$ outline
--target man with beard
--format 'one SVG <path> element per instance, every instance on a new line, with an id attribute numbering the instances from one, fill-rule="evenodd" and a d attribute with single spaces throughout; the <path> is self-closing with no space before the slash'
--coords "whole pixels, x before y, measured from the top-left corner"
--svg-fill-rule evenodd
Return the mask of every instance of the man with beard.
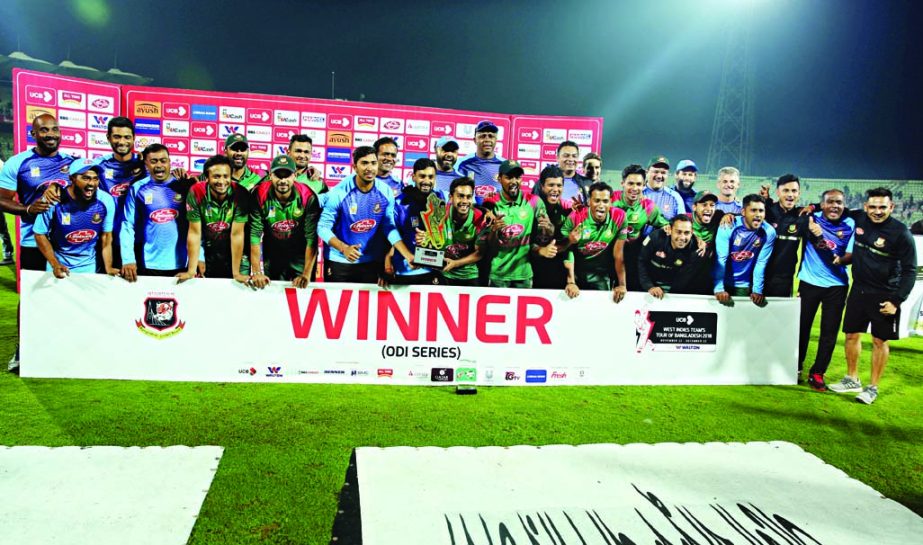
<path id="1" fill-rule="evenodd" d="M 566 246 L 567 236 L 563 235 L 561 229 L 572 207 L 571 200 L 562 198 L 565 183 L 564 174 L 561 169 L 554 165 L 549 165 L 542 170 L 538 183 L 537 193 L 544 203 L 549 220 L 554 228 L 554 233 L 550 240 L 541 240 L 537 237 L 532 243 L 531 261 L 533 273 L 533 287 L 539 289 L 562 289 L 566 284 L 568 278 L 573 278 L 572 261 L 566 261 L 567 252 L 559 249 Z"/>
<path id="2" fill-rule="evenodd" d="M 391 174 L 396 164 L 398 156 L 398 147 L 396 142 L 393 138 L 387 137 L 382 137 L 372 144 L 378 160 L 378 168 L 376 176 L 376 180 L 384 183 L 390 187 L 395 198 L 400 194 L 404 186 L 401 180 L 394 178 Z"/>
<path id="3" fill-rule="evenodd" d="M 161 144 L 150 144 L 142 154 L 149 176 L 134 183 L 129 190 L 124 206 L 120 237 L 122 264 L 121 274 L 128 282 L 135 282 L 138 275 L 157 276 L 174 276 L 186 269 L 187 261 L 186 247 L 187 229 L 185 198 L 194 180 L 176 178 L 171 174 L 169 150 Z"/>
<path id="4" fill-rule="evenodd" d="M 699 260 L 696 273 L 693 278 L 690 293 L 702 295 L 712 295 L 714 284 L 712 277 L 713 271 L 712 265 L 715 254 L 715 237 L 725 214 L 721 211 L 716 209 L 717 196 L 709 191 L 699 191 L 693 200 L 692 229 L 697 241 L 705 244 L 705 251 L 700 254 L 704 259 Z"/>
<path id="5" fill-rule="evenodd" d="M 683 200 L 686 211 L 691 212 L 694 205 L 694 199 L 696 192 L 693 187 L 696 181 L 697 175 L 697 166 L 692 160 L 684 159 L 677 164 L 675 175 L 675 185 L 674 190 L 680 195 Z"/>
<path id="6" fill-rule="evenodd" d="M 329 190 L 320 172 L 314 167 L 310 165 L 313 146 L 313 141 L 308 135 L 302 134 L 294 134 L 290 139 L 288 150 L 287 154 L 292 157 L 296 164 L 296 181 L 306 185 L 319 197 Z"/>
<path id="7" fill-rule="evenodd" d="M 261 181 L 262 177 L 261 175 L 249 169 L 247 165 L 249 157 L 249 144 L 247 139 L 243 134 L 235 133 L 227 137 L 225 143 L 224 152 L 230 162 L 232 170 L 231 177 L 231 181 L 237 183 L 245 189 L 249 191 Z"/>
<path id="8" fill-rule="evenodd" d="M 436 159 L 435 163 L 436 167 L 436 181 L 435 188 L 444 194 L 449 195 L 451 184 L 453 180 L 461 176 L 455 169 L 455 164 L 458 157 L 459 143 L 451 137 L 443 136 L 436 141 L 435 146 Z"/>
<path id="9" fill-rule="evenodd" d="M 415 253 L 417 228 L 421 228 L 420 214 L 426 209 L 428 197 L 434 192 L 436 173 L 436 165 L 431 159 L 421 158 L 414 161 L 412 178 L 415 185 L 405 186 L 400 194 L 395 200 L 394 215 L 397 228 L 405 245 L 411 253 Z M 400 285 L 417 285 L 438 283 L 439 276 L 430 269 L 422 267 L 411 267 L 401 254 L 395 252 L 393 246 L 385 256 L 385 274 L 391 276 L 392 283 Z M 443 192 L 435 191 L 436 196 L 444 203 L 445 199 Z"/>
<path id="10" fill-rule="evenodd" d="M 700 270 L 699 264 L 700 258 L 694 236 L 692 219 L 683 213 L 672 218 L 669 231 L 657 229 L 643 241 L 640 256 L 639 275 L 642 288 L 655 298 L 662 299 L 666 293 L 693 294 L 694 282 Z"/>
<path id="11" fill-rule="evenodd" d="M 548 218 L 544 203 L 541 199 L 532 194 L 524 194 L 521 190 L 523 170 L 518 162 L 511 160 L 502 161 L 498 171 L 501 191 L 490 197 L 490 202 L 494 203 L 493 213 L 494 219 L 490 227 L 489 242 L 494 257 L 491 261 L 489 280 L 489 286 L 511 288 L 532 288 L 533 271 L 529 261 L 530 246 L 534 240 L 547 240 L 553 235 L 554 229 Z"/>
<path id="12" fill-rule="evenodd" d="M 855 220 L 844 217 L 845 201 L 843 191 L 836 189 L 824 191 L 821 197 L 821 211 L 809 216 L 809 226 L 801 234 L 805 239 L 804 251 L 799 272 L 799 297 L 801 306 L 799 340 L 799 376 L 801 375 L 813 324 L 818 308 L 822 306 L 820 329 L 815 359 L 808 375 L 808 384 L 817 391 L 825 391 L 827 387 L 824 378 L 835 346 L 845 304 L 849 281 L 846 265 L 850 262 L 854 244 Z"/>
<path id="13" fill-rule="evenodd" d="M 734 167 L 723 167 L 718 172 L 718 178 L 716 183 L 718 190 L 718 196 L 717 209 L 723 212 L 739 215 L 742 211 L 742 205 L 737 199 L 737 192 L 740 186 L 740 173 L 738 169 Z"/>
<path id="14" fill-rule="evenodd" d="M 666 182 L 669 175 L 669 160 L 663 156 L 655 156 L 649 163 L 646 180 L 647 184 L 643 191 L 643 196 L 653 201 L 664 218 L 668 220 L 679 214 L 685 214 L 685 207 L 682 197 L 672 189 L 666 186 Z M 648 227 L 645 231 L 646 236 L 653 228 Z"/>
<path id="15" fill-rule="evenodd" d="M 231 169 L 229 160 L 225 156 L 217 155 L 206 160 L 203 171 L 207 181 L 194 183 L 186 198 L 186 212 L 189 225 L 186 245 L 189 262 L 186 271 L 177 275 L 178 283 L 195 277 L 198 271 L 199 257 L 204 243 L 205 267 L 205 276 L 211 278 L 232 278 L 244 284 L 249 280 L 249 257 L 245 252 L 245 227 L 249 217 L 248 201 L 249 193 L 238 184 L 231 181 Z"/>
<path id="16" fill-rule="evenodd" d="M 562 233 L 567 239 L 560 251 L 570 250 L 573 268 L 568 271 L 569 275 L 565 289 L 568 296 L 572 298 L 578 296 L 581 289 L 604 291 L 613 290 L 613 300 L 617 303 L 622 300 L 626 292 L 626 273 L 623 252 L 627 235 L 624 210 L 611 206 L 612 188 L 604 182 L 596 182 L 589 187 L 589 198 L 587 206 L 575 208 L 568 216 L 562 229 Z M 617 284 L 612 282 L 613 277 L 617 279 Z"/>
<path id="17" fill-rule="evenodd" d="M 33 224 L 36 217 L 51 208 L 51 202 L 43 196 L 49 185 L 54 184 L 64 187 L 69 183 L 66 174 L 73 158 L 58 151 L 61 135 L 57 119 L 50 114 L 41 114 L 33 120 L 31 134 L 36 143 L 35 147 L 15 155 L 6 162 L 0 172 L 0 211 L 7 212 L 21 217 L 20 230 L 20 269 L 42 271 L 46 270 L 46 260 L 37 247 L 33 234 Z"/>
<path id="18" fill-rule="evenodd" d="M 329 259 L 325 261 L 325 277 L 327 281 L 340 282 L 375 283 L 381 279 L 384 257 L 391 244 L 411 264 L 414 257 L 403 242 L 394 222 L 394 198 L 392 188 L 384 182 L 376 179 L 378 160 L 374 148 L 367 146 L 361 146 L 353 151 L 353 174 L 330 191 L 324 205 L 318 225 L 318 235 L 330 249 Z"/>
<path id="19" fill-rule="evenodd" d="M 320 210 L 318 198 L 308 186 L 295 181 L 296 164 L 289 155 L 279 155 L 273 159 L 268 180 L 261 181 L 251 192 L 250 221 L 250 242 L 251 284 L 253 288 L 262 289 L 273 280 L 291 281 L 294 288 L 304 288 L 309 284 L 316 261 L 318 221 Z"/>
<path id="20" fill-rule="evenodd" d="M 475 155 L 469 157 L 460 162 L 457 170 L 459 174 L 472 178 L 476 185 L 475 196 L 478 203 L 500 191 L 498 180 L 499 167 L 504 160 L 495 153 L 499 129 L 494 123 L 488 120 L 483 120 L 476 126 L 474 140 L 477 148 Z"/>
<path id="21" fill-rule="evenodd" d="M 111 275 L 117 275 L 119 270 L 112 266 L 112 233 L 115 210 L 114 200 L 107 192 L 98 191 L 102 169 L 88 159 L 77 159 L 69 165 L 70 183 L 60 194 L 60 202 L 53 208 L 38 216 L 34 223 L 34 234 L 37 246 L 48 263 L 48 268 L 56 278 L 66 278 L 71 273 L 89 273 L 104 272 Z M 97 252 L 101 257 L 101 264 L 97 259 Z"/>
<path id="22" fill-rule="evenodd" d="M 863 214 L 855 218 L 855 239 L 852 257 L 852 285 L 847 299 L 842 331 L 846 334 L 845 347 L 847 363 L 847 375 L 838 383 L 830 385 L 831 390 L 839 393 L 860 392 L 855 400 L 870 405 L 877 399 L 879 392 L 878 385 L 889 358 L 889 341 L 898 339 L 901 303 L 907 299 L 915 284 L 916 260 L 914 241 L 907 227 L 891 216 L 894 206 L 892 192 L 885 187 L 868 190 Z M 870 330 L 873 340 L 870 384 L 864 390 L 858 376 L 858 361 L 861 354 L 861 334 Z"/>
<path id="23" fill-rule="evenodd" d="M 562 199 L 570 201 L 576 200 L 585 201 L 585 197 L 582 193 L 582 187 L 589 187 L 590 182 L 577 172 L 577 162 L 579 158 L 579 147 L 575 142 L 567 140 L 561 143 L 557 149 L 556 156 L 559 168 L 563 174 L 563 188 Z"/>
<path id="24" fill-rule="evenodd" d="M 663 227 L 669 223 L 661 214 L 654 202 L 647 198 L 643 197 L 642 191 L 645 185 L 645 178 L 646 172 L 640 165 L 635 164 L 625 167 L 622 172 L 622 191 L 615 194 L 613 206 L 622 210 L 626 216 L 625 220 L 627 235 L 624 251 L 628 291 L 642 291 L 638 274 L 638 263 L 642 234 L 646 227 L 657 228 Z"/>
<path id="25" fill-rule="evenodd" d="M 765 302 L 764 287 L 766 266 L 771 256 L 776 235 L 772 226 L 765 222 L 765 200 L 760 195 L 750 194 L 743 199 L 743 215 L 737 217 L 731 226 L 725 226 L 719 229 L 715 240 L 716 254 L 716 262 L 714 272 L 714 294 L 719 303 L 730 304 L 732 296 L 748 296 L 755 305 L 762 306 Z"/>
<path id="26" fill-rule="evenodd" d="M 806 227 L 808 216 L 802 215 L 797 205 L 800 198 L 800 179 L 792 174 L 785 174 L 777 179 L 777 201 L 769 204 L 766 213 L 766 221 L 776 230 L 777 236 L 771 259 L 767 266 L 765 296 L 791 297 L 795 270 L 798 261 L 803 231 Z"/>

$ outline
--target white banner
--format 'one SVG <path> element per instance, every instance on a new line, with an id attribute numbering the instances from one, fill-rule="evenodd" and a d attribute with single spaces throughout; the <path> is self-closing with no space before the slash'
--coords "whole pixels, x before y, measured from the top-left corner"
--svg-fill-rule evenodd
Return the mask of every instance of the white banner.
<path id="1" fill-rule="evenodd" d="M 258 292 L 228 280 L 196 279 L 177 286 L 171 278 L 143 278 L 133 285 L 112 276 L 75 274 L 60 281 L 48 273 L 23 271 L 21 355 L 23 376 L 205 381 L 306 382 L 441 385 L 452 384 L 509 385 L 704 384 L 793 384 L 796 377 L 799 303 L 797 299 L 771 299 L 763 309 L 740 297 L 730 309 L 711 297 L 668 295 L 662 302 L 642 293 L 631 293 L 619 304 L 612 303 L 610 293 L 586 291 L 571 301 L 560 291 L 433 287 L 381 289 L 369 285 L 317 284 L 300 291 L 280 282 Z"/>
<path id="2" fill-rule="evenodd" d="M 914 239 L 916 252 L 917 268 L 916 282 L 912 291 L 908 298 L 901 306 L 902 319 L 899 325 L 899 336 L 902 338 L 909 336 L 923 336 L 923 236 L 915 234 Z"/>

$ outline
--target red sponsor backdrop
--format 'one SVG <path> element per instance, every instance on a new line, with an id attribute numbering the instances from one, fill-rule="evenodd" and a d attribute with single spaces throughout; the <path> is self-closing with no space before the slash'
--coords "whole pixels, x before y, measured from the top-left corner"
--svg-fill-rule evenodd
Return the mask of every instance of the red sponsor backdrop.
<path id="1" fill-rule="evenodd" d="M 58 118 L 61 129 L 61 150 L 67 153 L 90 158 L 112 151 L 105 137 L 108 123 L 111 117 L 122 114 L 120 86 L 112 84 L 17 69 L 13 69 L 15 110 L 14 115 L 14 148 L 17 153 L 35 144 L 30 134 L 31 124 L 35 117 L 47 112 Z"/>
<path id="2" fill-rule="evenodd" d="M 603 122 L 603 118 L 584 118 L 549 116 L 529 116 L 513 115 L 511 127 L 513 147 L 510 152 L 510 156 L 520 161 L 525 172 L 524 179 L 530 182 L 537 180 L 542 168 L 550 164 L 557 164 L 556 153 L 558 145 L 565 141 L 572 141 L 579 145 L 581 157 L 590 151 L 600 153 Z"/>

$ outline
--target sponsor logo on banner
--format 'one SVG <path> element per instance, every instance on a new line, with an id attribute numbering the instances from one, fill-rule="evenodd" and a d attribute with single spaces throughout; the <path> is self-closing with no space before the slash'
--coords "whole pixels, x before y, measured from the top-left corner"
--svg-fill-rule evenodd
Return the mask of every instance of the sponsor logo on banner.
<path id="1" fill-rule="evenodd" d="M 349 148 L 352 144 L 352 133 L 336 131 L 331 131 L 327 133 L 326 145 L 329 146 L 344 147 Z"/>
<path id="2" fill-rule="evenodd" d="M 551 380 L 563 380 L 567 378 L 567 374 L 566 371 L 562 370 L 552 370 L 551 374 L 549 375 Z"/>
<path id="3" fill-rule="evenodd" d="M 244 374 L 252 376 L 256 374 L 257 372 L 256 368 L 251 366 L 248 370 L 248 368 L 242 368 L 238 370 L 239 375 L 240 374 Z"/>
<path id="4" fill-rule="evenodd" d="M 73 157 L 82 157 L 86 154 L 86 150 L 79 148 L 72 148 L 61 146 L 59 149 L 60 153 L 72 156 Z"/>
<path id="5" fill-rule="evenodd" d="M 405 122 L 403 119 L 391 118 L 381 118 L 381 124 L 380 122 L 381 131 L 386 131 L 396 133 L 404 133 Z"/>
<path id="6" fill-rule="evenodd" d="M 166 102 L 162 104 L 163 112 L 163 117 L 173 119 L 189 119 L 190 110 L 189 109 L 189 105 L 184 103 L 172 103 Z"/>
<path id="7" fill-rule="evenodd" d="M 57 113 L 56 109 L 52 108 L 41 107 L 31 106 L 26 106 L 26 119 L 28 123 L 32 123 L 37 116 L 48 114 L 57 117 Z M 28 135 L 28 133 L 31 127 L 27 127 L 26 130 L 28 137 L 31 139 L 31 135 Z"/>
<path id="8" fill-rule="evenodd" d="M 301 112 L 301 126 L 305 127 L 326 129 L 327 115 L 323 113 L 309 112 Z"/>
<path id="9" fill-rule="evenodd" d="M 276 125 L 293 126 L 298 126 L 300 119 L 299 111 L 281 110 L 274 110 L 274 121 Z"/>
<path id="10" fill-rule="evenodd" d="M 327 129 L 351 129 L 352 125 L 352 121 L 350 116 L 339 114 L 329 114 L 327 118 Z"/>
<path id="11" fill-rule="evenodd" d="M 246 131 L 247 139 L 251 141 L 266 142 L 271 142 L 272 138 L 272 126 L 252 125 L 248 125 Z"/>
<path id="12" fill-rule="evenodd" d="M 246 123 L 270 124 L 272 120 L 272 110 L 264 109 L 248 108 L 246 111 Z"/>
<path id="13" fill-rule="evenodd" d="M 523 140 L 529 142 L 539 142 L 541 137 L 541 132 L 536 128 L 524 127 L 519 129 L 518 136 L 519 140 Z"/>
<path id="14" fill-rule="evenodd" d="M 135 133 L 139 135 L 161 135 L 161 121 L 158 119 L 147 119 L 135 118 Z"/>
<path id="15" fill-rule="evenodd" d="M 323 146 L 312 146 L 311 155 L 311 162 L 325 162 L 325 154 L 326 148 Z"/>
<path id="16" fill-rule="evenodd" d="M 275 150 L 273 154 L 275 156 L 280 155 L 284 155 L 288 153 L 288 145 L 275 145 Z"/>
<path id="17" fill-rule="evenodd" d="M 476 151 L 476 144 L 471 140 L 459 140 L 459 159 L 474 154 Z"/>
<path id="18" fill-rule="evenodd" d="M 427 151 L 429 148 L 429 138 L 413 137 L 406 137 L 404 146 L 408 151 L 412 150 L 421 151 Z"/>
<path id="19" fill-rule="evenodd" d="M 579 130 L 573 129 L 568 131 L 568 139 L 580 145 L 592 145 L 593 135 L 592 131 L 588 130 Z"/>
<path id="20" fill-rule="evenodd" d="M 168 120 L 164 120 L 162 127 L 162 134 L 166 136 L 189 137 L 189 121 Z"/>
<path id="21" fill-rule="evenodd" d="M 84 131 L 80 131 L 65 129 L 61 129 L 61 145 L 66 146 L 74 146 L 78 147 L 86 145 L 86 134 Z"/>
<path id="22" fill-rule="evenodd" d="M 111 149 L 109 145 L 108 141 L 106 137 L 106 133 L 96 132 L 88 132 L 88 146 L 91 148 L 107 149 Z"/>
<path id="23" fill-rule="evenodd" d="M 171 156 L 171 169 L 177 169 L 179 168 L 188 170 L 189 166 L 189 162 L 188 157 L 184 156 Z M 181 201 L 182 199 L 181 195 L 176 195 L 179 196 Z"/>
<path id="24" fill-rule="evenodd" d="M 153 222 L 159 224 L 164 224 L 173 222 L 178 215 L 177 209 L 169 208 L 162 208 L 151 212 L 149 215 L 149 219 Z"/>
<path id="25" fill-rule="evenodd" d="M 88 117 L 88 129 L 95 130 L 108 131 L 108 124 L 112 117 L 108 115 L 90 114 Z"/>
<path id="26" fill-rule="evenodd" d="M 504 380 L 510 382 L 516 382 L 520 381 L 522 377 L 517 371 L 511 370 L 507 370 L 504 374 Z"/>
<path id="27" fill-rule="evenodd" d="M 546 128 L 543 132 L 543 142 L 548 143 L 559 144 L 567 139 L 567 134 L 566 130 L 562 129 L 556 129 Z"/>
<path id="28" fill-rule="evenodd" d="M 375 219 L 370 218 L 366 218 L 352 223 L 349 227 L 350 231 L 357 234 L 362 234 L 367 233 L 371 231 L 376 227 L 377 223 Z"/>
<path id="29" fill-rule="evenodd" d="M 547 161 L 551 161 L 556 163 L 557 159 L 557 146 L 553 145 L 541 145 L 541 159 Z"/>
<path id="30" fill-rule="evenodd" d="M 351 170 L 348 166 L 334 165 L 326 165 L 325 174 L 325 178 L 327 179 L 339 181 L 344 179 L 349 176 Z"/>
<path id="31" fill-rule="evenodd" d="M 58 122 L 61 127 L 80 128 L 86 128 L 87 117 L 85 112 L 82 112 L 60 109 L 58 111 Z"/>
<path id="32" fill-rule="evenodd" d="M 258 160 L 254 161 L 250 161 L 248 164 L 249 168 L 254 172 L 268 172 L 271 165 L 268 160 Z"/>
<path id="33" fill-rule="evenodd" d="M 426 153 L 416 152 L 408 152 L 403 155 L 403 160 L 397 164 L 412 168 L 413 164 L 420 158 L 427 158 L 430 156 Z M 412 169 L 409 173 L 410 177 L 412 177 Z"/>
<path id="34" fill-rule="evenodd" d="M 266 159 L 271 158 L 271 147 L 269 144 L 259 143 L 254 142 L 250 144 L 250 148 L 249 149 L 251 158 L 261 158 Z"/>
<path id="35" fill-rule="evenodd" d="M 475 135 L 476 124 L 464 123 L 456 123 L 456 136 L 461 139 L 473 139 Z"/>
<path id="36" fill-rule="evenodd" d="M 326 162 L 333 163 L 351 164 L 351 152 L 349 148 L 327 148 L 326 153 Z"/>
<path id="37" fill-rule="evenodd" d="M 151 292 L 143 302 L 143 313 L 141 318 L 134 322 L 139 332 L 153 338 L 160 340 L 168 338 L 178 334 L 184 329 L 186 323 L 179 319 L 178 310 L 178 302 L 173 293 L 169 292 Z"/>
<path id="38" fill-rule="evenodd" d="M 379 118 L 374 116 L 366 116 L 358 115 L 354 117 L 355 121 L 355 129 L 358 130 L 373 131 L 377 131 L 379 126 Z"/>
<path id="39" fill-rule="evenodd" d="M 191 160 L 190 170 L 197 172 L 202 172 L 204 169 L 204 165 L 208 158 L 206 157 L 192 157 Z"/>
<path id="40" fill-rule="evenodd" d="M 456 382 L 462 383 L 463 382 L 471 383 L 476 382 L 477 378 L 477 372 L 476 368 L 470 367 L 460 368 L 456 369 L 455 378 Z"/>
<path id="41" fill-rule="evenodd" d="M 538 175 L 540 174 L 539 163 L 538 161 L 528 160 L 520 160 L 519 163 L 525 174 Z"/>
<path id="42" fill-rule="evenodd" d="M 452 123 L 440 121 L 433 121 L 431 129 L 431 134 L 434 136 L 445 136 L 452 135 L 454 130 L 454 124 Z"/>
<path id="43" fill-rule="evenodd" d="M 414 135 L 421 135 L 428 136 L 430 133 L 430 122 L 425 120 L 420 120 L 408 119 L 406 123 L 406 129 L 404 133 Z"/>
<path id="44" fill-rule="evenodd" d="M 326 140 L 327 131 L 322 129 L 302 129 L 300 134 L 305 134 L 311 138 L 314 145 L 320 144 Z"/>
<path id="45" fill-rule="evenodd" d="M 145 101 L 137 101 L 134 105 L 134 116 L 138 117 L 157 118 L 161 117 L 161 102 Z"/>
<path id="46" fill-rule="evenodd" d="M 193 121 L 191 124 L 191 135 L 194 137 L 216 137 L 218 134 L 218 127 L 216 123 L 197 122 Z"/>
<path id="47" fill-rule="evenodd" d="M 243 122 L 245 118 L 245 109 L 241 107 L 220 106 L 219 111 L 219 120 L 226 122 Z"/>
<path id="48" fill-rule="evenodd" d="M 36 104 L 44 106 L 55 106 L 56 102 L 56 93 L 54 89 L 46 87 L 27 85 L 25 88 L 26 98 L 25 102 L 28 104 Z"/>
<path id="49" fill-rule="evenodd" d="M 372 146 L 377 139 L 378 135 L 374 133 L 364 133 L 358 132 L 353 134 L 353 141 L 355 147 L 364 146 Z"/>
<path id="50" fill-rule="evenodd" d="M 192 153 L 196 154 L 209 155 L 217 154 L 218 149 L 216 140 L 194 140 L 192 142 Z"/>
<path id="51" fill-rule="evenodd" d="M 271 365 L 266 367 L 267 371 L 265 376 L 271 378 L 283 378 L 283 370 L 282 366 Z"/>
<path id="52" fill-rule="evenodd" d="M 430 372 L 430 376 L 431 382 L 452 382 L 454 378 L 454 368 L 432 368 Z"/>
<path id="53" fill-rule="evenodd" d="M 347 371 L 340 369 L 325 369 L 327 370 L 323 370 L 323 374 L 326 375 L 345 375 Z"/>
<path id="54" fill-rule="evenodd" d="M 391 368 L 377 368 L 377 376 L 380 378 L 392 378 L 394 374 L 394 370 Z"/>
<path id="55" fill-rule="evenodd" d="M 80 109 L 86 109 L 86 95 L 83 93 L 63 90 L 59 90 L 58 95 L 58 106 L 61 107 Z"/>
<path id="56" fill-rule="evenodd" d="M 286 143 L 290 142 L 291 137 L 298 133 L 295 129 L 279 128 L 275 128 L 273 132 L 273 142 L 278 143 Z"/>
<path id="57" fill-rule="evenodd" d="M 547 382 L 547 370 L 541 369 L 527 369 L 525 373 L 525 383 L 543 383 Z"/>
<path id="58" fill-rule="evenodd" d="M 217 121 L 218 117 L 218 110 L 217 106 L 211 105 L 191 104 L 191 116 L 192 120 L 205 121 Z"/>
<path id="59" fill-rule="evenodd" d="M 383 133 L 379 136 L 383 137 L 387 137 L 391 138 L 395 141 L 397 145 L 399 150 L 400 150 L 403 146 L 403 142 L 404 138 L 403 135 Z M 399 155 L 401 152 L 399 151 Z"/>
<path id="60" fill-rule="evenodd" d="M 71 244 L 81 244 L 89 242 L 95 239 L 97 235 L 96 231 L 92 229 L 82 229 L 80 230 L 73 231 L 65 235 L 65 239 Z"/>
<path id="61" fill-rule="evenodd" d="M 156 143 L 161 143 L 161 138 L 157 136 L 148 136 L 136 136 L 135 141 L 135 147 L 134 145 L 136 151 L 141 151 L 149 145 Z"/>
<path id="62" fill-rule="evenodd" d="M 539 145 L 535 144 L 519 143 L 517 149 L 517 158 L 522 159 L 539 159 L 541 150 Z"/>
<path id="63" fill-rule="evenodd" d="M 354 377 L 359 376 L 368 376 L 371 374 L 370 371 L 366 370 L 360 370 L 352 369 L 350 372 L 350 376 Z"/>
<path id="64" fill-rule="evenodd" d="M 104 113 L 113 114 L 115 107 L 115 100 L 111 97 L 100 95 L 88 94 L 87 99 L 87 109 L 91 111 L 95 111 Z"/>

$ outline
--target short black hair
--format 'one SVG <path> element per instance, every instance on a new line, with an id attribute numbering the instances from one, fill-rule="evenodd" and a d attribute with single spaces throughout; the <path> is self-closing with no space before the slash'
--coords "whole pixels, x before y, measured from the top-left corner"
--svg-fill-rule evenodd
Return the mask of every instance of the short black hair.
<path id="1" fill-rule="evenodd" d="M 203 173 L 207 176 L 211 167 L 221 165 L 226 165 L 231 169 L 231 164 L 229 159 L 224 155 L 213 155 L 206 160 L 203 167 Z"/>
<path id="2" fill-rule="evenodd" d="M 388 137 L 382 137 L 375 141 L 372 147 L 376 155 L 377 155 L 381 146 L 389 144 L 393 144 L 397 148 L 399 149 L 397 142 L 394 138 Z"/>
<path id="3" fill-rule="evenodd" d="M 598 181 L 590 185 L 587 190 L 587 196 L 591 198 L 593 191 L 608 191 L 611 197 L 613 192 L 613 188 L 607 183 L 602 181 Z"/>
<path id="4" fill-rule="evenodd" d="M 296 141 L 297 142 L 307 143 L 313 146 L 313 141 L 310 136 L 303 134 L 294 134 L 290 139 L 289 146 L 293 145 Z"/>
<path id="5" fill-rule="evenodd" d="M 112 118 L 108 123 L 107 128 L 107 136 L 111 135 L 114 128 L 126 128 L 130 129 L 133 136 L 135 133 L 134 124 L 129 118 L 121 116 L 117 116 Z"/>
<path id="6" fill-rule="evenodd" d="M 471 187 L 473 193 L 475 189 L 475 183 L 473 179 L 464 175 L 463 177 L 456 178 L 451 182 L 449 190 L 449 195 L 453 195 L 455 191 L 458 187 L 465 186 Z"/>
<path id="7" fill-rule="evenodd" d="M 643 177 L 641 178 L 646 180 L 646 171 L 641 165 L 637 164 L 631 164 L 622 169 L 622 180 L 624 181 L 630 175 L 635 174 L 639 174 Z"/>
<path id="8" fill-rule="evenodd" d="M 867 198 L 880 197 L 886 197 L 893 201 L 893 196 L 892 192 L 888 189 L 884 187 L 877 187 L 866 191 Z"/>
<path id="9" fill-rule="evenodd" d="M 413 167 L 413 173 L 426 169 L 431 167 L 435 169 L 436 167 L 435 163 L 432 159 L 428 158 L 419 158 L 414 162 Z"/>
<path id="10" fill-rule="evenodd" d="M 684 221 L 692 223 L 693 220 L 691 219 L 689 215 L 685 214 L 677 214 L 677 215 L 673 217 L 670 221 L 670 225 L 672 226 L 676 223 L 682 221 Z"/>
<path id="11" fill-rule="evenodd" d="M 377 155 L 376 151 L 373 147 L 367 146 L 360 146 L 355 149 L 352 154 L 353 164 L 357 164 L 359 159 L 363 158 L 369 155 Z"/>
<path id="12" fill-rule="evenodd" d="M 563 180 L 564 175 L 562 170 L 556 165 L 548 165 L 541 171 L 539 179 L 539 186 L 543 186 L 545 181 L 550 178 L 562 178 Z"/>
<path id="13" fill-rule="evenodd" d="M 165 145 L 158 143 L 154 143 L 149 145 L 143 150 L 142 155 L 142 159 L 146 160 L 149 155 L 154 153 L 165 152 L 169 155 L 169 149 Z"/>
<path id="14" fill-rule="evenodd" d="M 821 195 L 821 197 L 820 201 L 823 202 L 826 200 L 826 196 L 829 194 L 834 193 L 838 193 L 844 196 L 845 198 L 845 194 L 843 190 L 835 188 L 825 190 Z"/>
<path id="15" fill-rule="evenodd" d="M 781 176 L 777 179 L 776 184 L 777 188 L 792 182 L 796 182 L 800 184 L 800 179 L 794 174 L 789 173 Z"/>
<path id="16" fill-rule="evenodd" d="M 750 203 L 757 202 L 762 203 L 765 207 L 766 202 L 765 198 L 758 194 L 750 194 L 745 196 L 742 202 L 743 208 L 747 208 Z"/>
<path id="17" fill-rule="evenodd" d="M 560 153 L 561 149 L 565 147 L 573 147 L 577 149 L 577 150 L 579 154 L 579 145 L 574 142 L 570 140 L 566 140 L 562 142 L 561 142 L 557 148 L 556 153 Z"/>

